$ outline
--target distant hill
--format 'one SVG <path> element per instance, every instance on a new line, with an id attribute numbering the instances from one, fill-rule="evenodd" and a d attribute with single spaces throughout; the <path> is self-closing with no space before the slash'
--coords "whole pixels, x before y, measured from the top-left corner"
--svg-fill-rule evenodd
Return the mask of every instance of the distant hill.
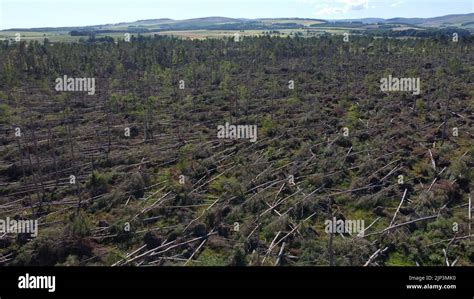
<path id="1" fill-rule="evenodd" d="M 223 17 L 206 17 L 202 18 L 198 18 L 183 20 L 179 22 L 192 23 L 208 24 L 223 23 L 235 23 L 242 22 L 242 20 L 240 19 L 231 18 Z"/>
<path id="2" fill-rule="evenodd" d="M 448 15 L 439 17 L 429 18 L 398 18 L 388 19 L 384 22 L 389 23 L 398 23 L 416 25 L 430 27 L 434 27 L 457 26 L 462 26 L 462 24 L 474 21 L 474 13 L 469 14 L 464 14 Z"/>
<path id="3" fill-rule="evenodd" d="M 408 26 L 434 28 L 457 27 L 474 31 L 474 13 L 464 14 L 449 15 L 431 18 L 394 18 L 390 19 L 374 18 L 348 19 L 328 20 L 305 18 L 275 18 L 241 19 L 216 16 L 179 20 L 175 20 L 167 18 L 140 20 L 132 22 L 124 22 L 113 24 L 96 25 L 92 26 L 74 27 L 39 28 L 21 29 L 17 28 L 8 30 L 40 32 L 81 31 L 98 31 L 103 33 L 118 32 L 151 32 L 193 30 L 268 30 L 291 29 L 302 29 L 306 28 L 331 26 L 335 24 L 339 27 L 355 28 L 359 27 L 363 29 L 369 26 L 380 25 L 402 24 Z"/>
<path id="4" fill-rule="evenodd" d="M 391 18 L 393 19 L 388 19 L 383 21 L 383 23 L 395 23 L 404 24 L 415 25 L 419 25 L 423 24 L 426 19 L 420 18 Z"/>
<path id="5" fill-rule="evenodd" d="M 385 21 L 385 19 L 381 18 L 363 18 L 359 19 L 342 19 L 328 20 L 326 21 L 333 22 L 340 22 L 344 23 L 353 22 L 360 22 L 366 24 L 384 23 Z"/>
<path id="6" fill-rule="evenodd" d="M 161 18 L 159 19 L 153 19 L 143 20 L 139 20 L 133 23 L 146 25 L 153 24 L 160 24 L 173 23 L 177 21 L 169 18 Z M 128 23 L 118 23 L 121 24 L 130 24 Z"/>

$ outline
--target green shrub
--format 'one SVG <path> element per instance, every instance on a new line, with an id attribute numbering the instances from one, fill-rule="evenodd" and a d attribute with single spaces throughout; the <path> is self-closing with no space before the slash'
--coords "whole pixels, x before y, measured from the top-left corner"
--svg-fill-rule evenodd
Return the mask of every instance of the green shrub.
<path id="1" fill-rule="evenodd" d="M 82 211 L 81 211 L 73 218 L 71 226 L 71 232 L 73 236 L 81 238 L 88 236 L 91 232 L 93 226 L 90 220 L 86 214 Z"/>
<path id="2" fill-rule="evenodd" d="M 110 182 L 112 178 L 112 174 L 108 173 L 104 173 L 102 174 L 97 171 L 93 171 L 89 177 L 88 182 L 87 180 L 86 186 L 89 190 L 90 195 L 93 197 L 107 192 L 109 186 L 109 182 Z"/>

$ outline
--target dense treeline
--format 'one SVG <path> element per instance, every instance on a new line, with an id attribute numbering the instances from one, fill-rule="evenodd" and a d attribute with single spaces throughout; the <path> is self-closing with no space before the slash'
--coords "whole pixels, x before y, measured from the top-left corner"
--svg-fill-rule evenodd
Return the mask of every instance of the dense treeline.
<path id="1" fill-rule="evenodd" d="M 468 30 L 457 28 L 445 28 L 443 29 L 433 29 L 419 30 L 415 29 L 395 30 L 367 30 L 366 34 L 375 36 L 390 37 L 404 37 L 427 38 L 432 38 L 438 40 L 448 40 L 453 37 L 453 34 L 457 34 L 457 36 L 468 40 L 472 38 L 471 34 Z"/>

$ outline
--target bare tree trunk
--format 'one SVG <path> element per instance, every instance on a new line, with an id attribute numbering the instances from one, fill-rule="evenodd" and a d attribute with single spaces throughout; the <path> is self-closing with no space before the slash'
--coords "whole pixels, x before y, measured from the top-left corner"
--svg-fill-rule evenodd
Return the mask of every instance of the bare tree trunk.
<path id="1" fill-rule="evenodd" d="M 330 232 L 329 234 L 328 247 L 329 265 L 330 266 L 336 266 L 334 255 L 333 246 L 333 232 Z M 333 218 L 332 211 L 332 199 L 329 199 L 328 210 L 328 218 L 331 219 Z"/>
<path id="2" fill-rule="evenodd" d="M 111 133 L 110 114 L 110 110 L 108 104 L 108 98 L 109 94 L 108 89 L 108 85 L 109 84 L 105 83 L 103 88 L 106 89 L 103 91 L 104 95 L 104 108 L 106 116 L 107 130 L 108 144 L 106 152 L 106 161 L 108 162 L 111 149 Z"/>
<path id="3" fill-rule="evenodd" d="M 260 222 L 260 216 L 258 212 L 257 215 L 257 258 L 256 265 L 259 266 L 260 264 L 260 238 L 259 240 L 260 234 L 260 229 L 261 231 Z"/>
<path id="4" fill-rule="evenodd" d="M 37 173 L 40 183 L 42 194 L 40 200 L 39 198 L 39 203 L 38 212 L 41 212 L 42 208 L 43 201 L 45 196 L 45 190 L 42 175 L 41 165 L 39 157 L 38 149 L 38 145 L 36 135 L 34 132 L 33 123 L 32 125 L 31 113 L 30 115 L 30 119 L 31 135 L 33 140 L 34 146 L 35 161 L 36 163 Z"/>
<path id="5" fill-rule="evenodd" d="M 82 200 L 82 198 L 79 181 L 77 180 L 78 176 L 78 172 L 76 167 L 73 142 L 72 140 L 70 124 L 70 118 L 68 112 L 65 112 L 64 115 L 67 137 L 68 143 L 69 143 L 71 159 L 71 169 L 73 170 L 73 174 L 76 178 L 75 184 L 76 186 L 76 194 L 78 197 L 78 199 L 77 214 L 80 210 Z M 66 110 L 69 106 L 67 100 L 66 105 Z"/>
<path id="6" fill-rule="evenodd" d="M 449 87 L 446 87 L 447 91 L 447 93 L 445 105 L 445 113 L 443 121 L 443 126 L 442 137 L 443 143 L 447 136 L 446 131 L 448 123 L 448 121 L 449 105 L 450 99 L 449 101 L 450 93 Z"/>
<path id="7" fill-rule="evenodd" d="M 472 213 L 472 202 L 471 195 L 468 195 L 469 200 L 468 207 L 469 211 L 468 209 L 468 217 L 469 222 L 468 224 L 469 226 L 468 231 L 470 236 L 471 234 L 471 229 Z"/>
<path id="8" fill-rule="evenodd" d="M 22 174 L 25 181 L 25 185 L 27 186 L 29 185 L 24 166 L 23 159 L 23 153 L 21 147 L 21 143 L 20 138 L 17 138 L 17 144 L 20 161 L 20 166 L 22 170 Z M 35 214 L 34 211 L 33 202 L 30 191 L 28 190 L 27 194 L 29 199 L 30 204 L 32 209 L 32 213 L 33 215 Z"/>

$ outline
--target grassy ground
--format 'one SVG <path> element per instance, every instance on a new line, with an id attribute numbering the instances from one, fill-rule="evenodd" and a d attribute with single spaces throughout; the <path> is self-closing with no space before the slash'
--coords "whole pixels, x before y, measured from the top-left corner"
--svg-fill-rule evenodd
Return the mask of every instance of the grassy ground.
<path id="1" fill-rule="evenodd" d="M 184 38 L 197 39 L 232 37 L 238 32 L 242 37 L 249 36 L 259 36 L 268 34 L 268 31 L 262 30 L 247 30 L 243 31 L 233 30 L 187 30 L 183 31 L 165 31 L 139 34 L 143 36 L 166 35 Z M 34 32 L 24 31 L 20 32 L 14 31 L 0 31 L 0 40 L 10 40 L 14 41 L 17 33 L 21 33 L 21 40 L 33 40 L 42 41 L 46 38 L 53 42 L 77 42 L 82 38 L 87 40 L 88 36 L 72 36 L 67 32 Z M 273 33 L 270 35 L 285 37 L 297 34 L 304 36 L 313 36 L 320 33 L 342 34 L 349 30 L 345 28 L 335 27 L 325 27 L 323 28 L 291 29 L 276 30 L 280 33 Z M 108 36 L 112 37 L 117 40 L 124 38 L 124 33 L 109 33 L 105 34 L 96 34 L 97 38 Z M 139 35 L 137 34 L 131 34 L 133 36 Z"/>

